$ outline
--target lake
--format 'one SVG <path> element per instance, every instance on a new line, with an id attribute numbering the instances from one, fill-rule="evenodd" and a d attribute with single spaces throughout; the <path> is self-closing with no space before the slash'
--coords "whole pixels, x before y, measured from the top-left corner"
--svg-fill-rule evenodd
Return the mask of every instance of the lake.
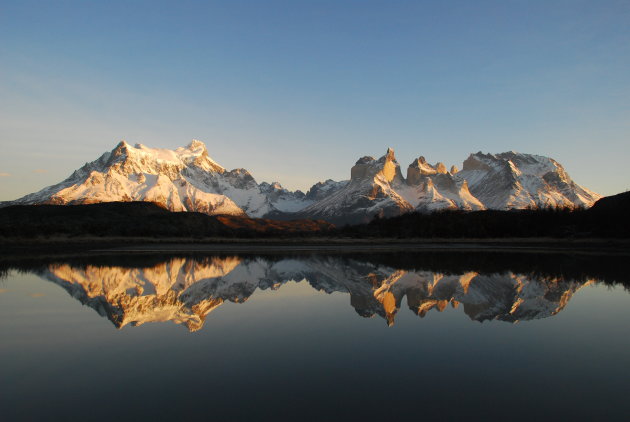
<path id="1" fill-rule="evenodd" d="M 33 257 L 3 262 L 0 296 L 0 419 L 5 420 L 184 420 L 384 420 L 388 419 L 493 420 L 628 420 L 630 365 L 630 278 L 625 272 L 629 256 L 565 251 L 550 253 L 405 251 L 360 252 L 228 253 L 130 253 L 58 258 Z"/>

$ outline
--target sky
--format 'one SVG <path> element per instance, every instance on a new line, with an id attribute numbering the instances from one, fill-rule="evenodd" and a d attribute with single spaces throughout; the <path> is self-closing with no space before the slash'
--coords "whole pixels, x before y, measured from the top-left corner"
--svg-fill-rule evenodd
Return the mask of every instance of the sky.
<path id="1" fill-rule="evenodd" d="M 258 181 L 278 181 L 287 188 L 307 190 L 316 181 L 349 179 L 350 167 L 363 155 L 381 156 L 392 146 L 403 170 L 418 156 L 459 166 L 471 152 L 497 153 L 511 150 L 550 156 L 561 163 L 576 182 L 605 195 L 626 191 L 630 186 L 630 1 L 533 0 L 461 1 L 271 1 L 54 1 L 0 1 L 0 200 L 11 200 L 65 179 L 75 169 L 114 148 L 120 140 L 173 150 L 197 138 L 206 143 L 211 157 L 226 168 L 247 168 Z"/>

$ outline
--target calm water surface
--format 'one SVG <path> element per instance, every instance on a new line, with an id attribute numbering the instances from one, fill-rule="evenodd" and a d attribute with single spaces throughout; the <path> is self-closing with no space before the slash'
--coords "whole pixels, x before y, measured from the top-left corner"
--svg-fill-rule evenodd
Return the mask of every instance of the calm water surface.
<path id="1" fill-rule="evenodd" d="M 181 420 L 390 420 L 409 419 L 500 420 L 627 420 L 630 415 L 630 296 L 623 270 L 628 257 L 491 254 L 393 254 L 374 255 L 344 254 L 173 256 L 131 256 L 64 260 L 36 259 L 9 265 L 0 287 L 0 420 Z"/>

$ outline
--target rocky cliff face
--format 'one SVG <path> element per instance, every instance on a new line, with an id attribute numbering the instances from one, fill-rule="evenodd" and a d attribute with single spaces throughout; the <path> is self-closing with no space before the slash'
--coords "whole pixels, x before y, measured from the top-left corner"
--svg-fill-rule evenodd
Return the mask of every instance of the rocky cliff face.
<path id="1" fill-rule="evenodd" d="M 427 163 L 424 157 L 417 158 L 407 169 L 407 176 L 405 180 L 393 150 L 390 147 L 385 155 L 378 159 L 368 156 L 360 158 L 352 168 L 350 181 L 326 197 L 316 202 L 299 213 L 300 217 L 324 219 L 339 224 L 367 222 L 376 217 L 390 217 L 413 211 L 428 212 L 443 209 L 455 209 L 476 210 L 485 209 L 484 205 L 469 192 L 467 183 L 456 178 L 448 171 L 443 163 L 438 163 L 434 166 Z"/>
<path id="2" fill-rule="evenodd" d="M 426 162 L 425 158 L 421 156 L 408 166 L 406 183 L 409 187 L 407 190 L 409 199 L 417 211 L 428 212 L 441 209 L 481 210 L 486 207 L 470 193 L 467 182 L 454 178 L 454 173 L 447 171 L 446 166 L 440 162 L 433 166 Z"/>
<path id="3" fill-rule="evenodd" d="M 346 183 L 338 186 L 327 196 L 302 210 L 297 215 L 303 218 L 312 218 L 323 219 L 338 224 L 369 222 L 374 216 L 385 217 L 394 216 L 406 212 L 412 211 L 413 207 L 397 192 L 396 188 L 402 186 L 404 182 L 400 168 L 392 149 L 388 149 L 385 155 L 378 159 L 369 156 L 361 157 L 351 169 L 351 179 Z"/>

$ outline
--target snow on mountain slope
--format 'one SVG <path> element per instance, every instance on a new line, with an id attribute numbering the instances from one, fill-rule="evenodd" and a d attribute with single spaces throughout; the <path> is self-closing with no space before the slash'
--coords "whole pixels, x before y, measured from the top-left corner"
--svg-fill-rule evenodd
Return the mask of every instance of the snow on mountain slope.
<path id="1" fill-rule="evenodd" d="M 358 160 L 351 170 L 351 180 L 344 185 L 314 204 L 307 207 L 297 214 L 303 217 L 322 219 L 336 223 L 356 223 L 367 222 L 377 215 L 383 217 L 395 216 L 413 209 L 411 205 L 397 193 L 394 187 L 403 185 L 403 180 L 399 166 L 395 158 L 393 150 L 389 149 L 385 155 L 377 160 L 372 157 L 367 156 Z"/>
<path id="2" fill-rule="evenodd" d="M 556 161 L 550 158 L 536 155 L 513 152 L 507 152 L 494 155 L 479 152 L 470 156 L 464 162 L 463 169 L 457 174 L 457 178 L 460 182 L 467 181 L 471 193 L 488 208 L 495 209 L 521 209 L 529 207 L 538 208 L 559 206 L 564 207 L 590 206 L 602 196 L 574 183 L 562 166 Z"/>
<path id="3" fill-rule="evenodd" d="M 602 196 L 574 183 L 561 165 L 551 158 L 533 155 L 510 152 L 495 155 L 478 153 L 470 156 L 464 163 L 462 172 L 452 165 L 450 172 L 443 163 L 430 164 L 421 156 L 408 166 L 406 180 L 402 175 L 393 151 L 389 148 L 386 154 L 378 160 L 368 156 L 359 159 L 351 170 L 351 180 L 342 182 L 327 181 L 313 186 L 306 196 L 317 201 L 297 213 L 295 217 L 323 219 L 338 224 L 354 224 L 368 222 L 376 216 L 387 217 L 399 215 L 410 211 L 431 212 L 445 209 L 480 210 L 487 209 L 522 209 L 526 208 L 590 206 Z"/>
<path id="4" fill-rule="evenodd" d="M 434 166 L 427 163 L 425 158 L 421 156 L 409 165 L 407 172 L 406 185 L 399 188 L 400 193 L 412 204 L 417 211 L 428 212 L 444 209 L 481 210 L 485 208 L 483 204 L 471 194 L 466 181 L 459 182 L 453 174 L 447 171 L 443 163 L 438 163 Z"/>
<path id="5" fill-rule="evenodd" d="M 86 164 L 61 183 L 46 188 L 41 191 L 14 201 L 15 204 L 35 204 L 40 203 L 63 204 L 79 204 L 118 201 L 147 201 L 154 202 L 172 211 L 194 211 L 213 214 L 245 215 L 244 211 L 228 197 L 213 190 L 193 176 L 198 174 L 211 175 L 226 172 L 223 168 L 210 159 L 202 142 L 195 141 L 174 151 L 149 148 L 140 144 L 132 146 L 123 141 L 110 152 L 105 153 L 97 160 Z"/>
<path id="6" fill-rule="evenodd" d="M 288 190 L 284 188 L 277 182 L 270 184 L 262 182 L 259 186 L 262 193 L 266 195 L 275 209 L 281 212 L 295 212 L 300 210 L 313 203 L 313 200 L 307 197 L 302 191 L 298 190 L 294 192 Z"/>
<path id="7" fill-rule="evenodd" d="M 327 180 L 323 182 L 319 182 L 315 184 L 310 188 L 306 194 L 306 199 L 315 202 L 323 199 L 333 194 L 344 187 L 349 183 L 349 180 L 339 181 L 335 181 L 331 179 L 327 179 Z"/>
<path id="8" fill-rule="evenodd" d="M 324 219 L 335 223 L 350 224 L 368 222 L 376 216 L 383 217 L 395 216 L 412 211 L 428 212 L 443 209 L 458 209 L 473 210 L 484 209 L 483 205 L 469 192 L 467 183 L 458 181 L 446 168 L 442 163 L 432 166 L 422 157 L 414 161 L 407 170 L 407 180 L 403 178 L 401 171 L 393 150 L 389 148 L 386 154 L 377 160 L 368 156 L 359 159 L 352 168 L 350 181 L 342 182 L 326 181 L 327 185 L 321 184 L 313 186 L 307 195 L 314 191 L 322 199 L 298 213 L 300 217 Z"/>
<path id="9" fill-rule="evenodd" d="M 104 154 L 97 160 L 86 164 L 62 182 L 16 200 L 11 204 L 79 204 L 118 201 L 148 201 L 157 203 L 172 211 L 196 211 L 211 215 L 224 214 L 260 217 L 272 211 L 294 211 L 311 203 L 302 192 L 288 192 L 278 185 L 258 185 L 247 169 L 237 169 L 228 171 L 211 159 L 204 144 L 194 139 L 189 145 L 172 150 L 152 148 L 139 144 L 132 146 L 123 141 L 113 150 Z"/>

